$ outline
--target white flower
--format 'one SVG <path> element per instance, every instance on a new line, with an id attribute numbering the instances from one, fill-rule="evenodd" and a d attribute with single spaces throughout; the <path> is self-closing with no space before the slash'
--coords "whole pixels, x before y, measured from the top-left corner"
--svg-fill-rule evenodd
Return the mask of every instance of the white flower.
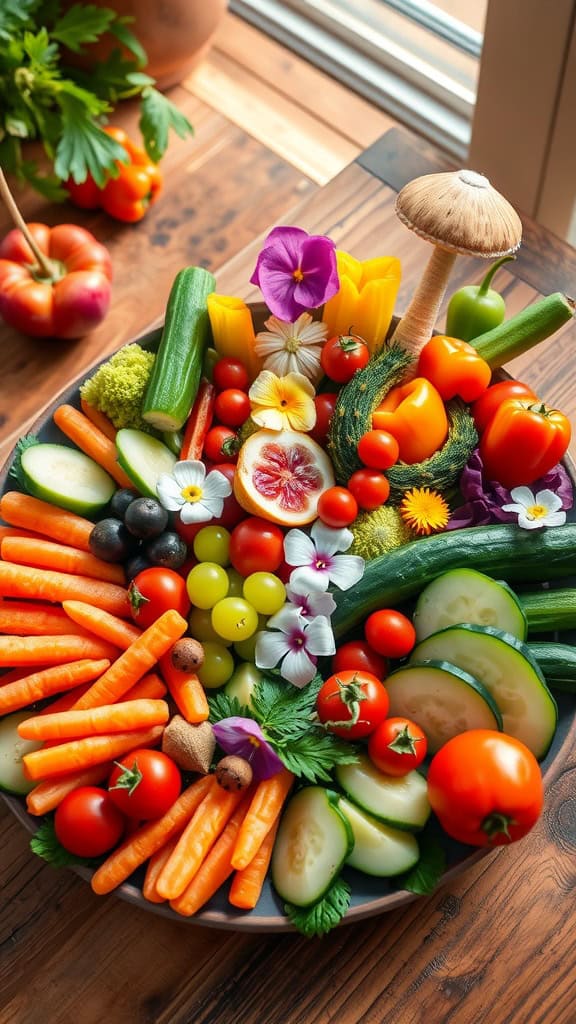
<path id="1" fill-rule="evenodd" d="M 348 589 L 360 580 L 364 572 L 365 561 L 361 556 L 336 554 L 348 550 L 353 540 L 353 534 L 347 529 L 336 529 L 326 526 L 318 518 L 312 527 L 310 536 L 298 529 L 292 529 L 286 535 L 284 541 L 285 560 L 290 565 L 296 567 L 290 576 L 289 583 L 291 588 L 300 594 L 316 590 L 326 590 L 331 583 L 342 590 Z"/>
<path id="2" fill-rule="evenodd" d="M 161 474 L 157 483 L 157 493 L 161 504 L 169 511 L 179 511 L 182 523 L 206 522 L 221 515 L 223 510 L 223 500 L 231 494 L 231 484 L 221 472 L 214 470 L 206 475 L 206 469 L 202 461 L 177 461 L 171 474 Z"/>
<path id="3" fill-rule="evenodd" d="M 280 611 L 268 619 L 267 626 L 273 628 L 259 633 L 256 640 L 255 655 L 255 664 L 260 669 L 272 669 L 281 661 L 280 671 L 282 676 L 296 687 L 301 688 L 312 680 L 316 672 L 316 657 L 321 656 L 329 656 L 335 654 L 335 643 L 329 620 L 323 616 L 317 616 L 313 621 L 306 621 L 296 608 L 286 604 Z"/>
<path id="4" fill-rule="evenodd" d="M 533 492 L 527 487 L 516 487 L 510 493 L 514 503 L 502 506 L 503 511 L 517 513 L 519 527 L 526 529 L 534 529 L 542 527 L 563 525 L 566 520 L 566 512 L 562 510 L 562 499 L 552 491 L 548 489 L 540 491 L 534 496 Z"/>
<path id="5" fill-rule="evenodd" d="M 296 589 L 288 584 L 286 588 L 286 593 L 291 606 L 297 609 L 305 620 L 309 620 L 313 619 L 317 616 L 324 616 L 329 618 L 336 608 L 336 603 L 331 593 L 318 590 L 314 590 L 305 592 L 305 588 Z"/>
<path id="6" fill-rule="evenodd" d="M 256 337 L 255 353 L 262 358 L 264 368 L 273 372 L 279 376 L 284 376 L 292 372 L 301 373 L 314 383 L 318 381 L 322 373 L 320 358 L 321 350 L 327 336 L 327 325 L 322 322 L 314 321 L 311 315 L 305 312 L 301 314 L 294 323 L 285 322 L 272 315 L 265 323 L 266 331 L 259 332 Z"/>

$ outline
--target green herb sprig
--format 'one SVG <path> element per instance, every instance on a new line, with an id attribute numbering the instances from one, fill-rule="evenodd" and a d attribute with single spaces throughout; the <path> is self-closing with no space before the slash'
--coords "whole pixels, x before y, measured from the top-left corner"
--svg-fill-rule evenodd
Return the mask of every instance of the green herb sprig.
<path id="1" fill-rule="evenodd" d="M 319 901 L 309 907 L 301 908 L 288 903 L 284 905 L 284 911 L 288 919 L 298 931 L 306 937 L 320 937 L 332 930 L 342 919 L 350 906 L 351 890 L 349 884 L 339 875 L 333 882 L 330 888 Z"/>

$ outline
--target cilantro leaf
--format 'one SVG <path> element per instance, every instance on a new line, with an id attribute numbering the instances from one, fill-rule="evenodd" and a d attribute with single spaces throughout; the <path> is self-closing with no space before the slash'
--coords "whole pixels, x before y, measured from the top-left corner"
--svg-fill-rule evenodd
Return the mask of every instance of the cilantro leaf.
<path id="1" fill-rule="evenodd" d="M 181 138 L 194 134 L 194 129 L 186 117 L 162 94 L 150 85 L 142 90 L 142 102 L 139 126 L 143 137 L 145 149 L 149 157 L 155 162 L 159 161 L 167 149 L 169 130 L 173 129 Z"/>
<path id="2" fill-rule="evenodd" d="M 331 771 L 338 764 L 355 763 L 358 759 L 358 753 L 354 745 L 346 741 L 340 741 L 322 729 L 317 728 L 295 739 L 273 745 L 286 767 L 298 777 L 302 777 L 313 783 L 321 781 L 331 781 Z"/>
<path id="3" fill-rule="evenodd" d="M 224 692 L 209 696 L 208 701 L 210 712 L 210 722 L 217 722 L 230 717 L 254 717 L 249 713 L 249 709 L 242 705 L 236 697 L 231 697 Z"/>
<path id="4" fill-rule="evenodd" d="M 333 882 L 330 888 L 324 895 L 321 900 L 311 906 L 303 908 L 297 907 L 292 904 L 285 904 L 284 911 L 289 920 L 297 930 L 307 937 L 315 937 L 325 935 L 339 924 L 349 908 L 351 892 L 350 887 L 341 877 L 337 877 Z"/>
<path id="5" fill-rule="evenodd" d="M 112 9 L 91 4 L 74 4 L 66 10 L 56 21 L 51 30 L 51 35 L 75 54 L 81 52 L 83 44 L 96 42 L 100 36 L 109 29 L 116 16 Z"/>
<path id="6" fill-rule="evenodd" d="M 148 61 L 147 54 L 136 37 L 127 26 L 127 22 L 134 20 L 129 17 L 120 17 L 110 26 L 109 30 L 128 51 L 132 53 L 139 67 L 144 67 Z"/>
<path id="7" fill-rule="evenodd" d="M 73 865 L 95 866 L 99 862 L 95 859 L 78 857 L 65 849 L 56 837 L 53 818 L 46 817 L 30 841 L 30 847 L 33 852 L 55 868 L 67 867 Z"/>
<path id="8" fill-rule="evenodd" d="M 405 889 L 418 895 L 426 895 L 434 891 L 439 883 L 446 867 L 446 854 L 437 836 L 433 835 L 429 830 L 425 830 L 417 837 L 420 849 L 420 857 L 415 866 L 407 873 L 394 879 L 399 889 Z"/>
<path id="9" fill-rule="evenodd" d="M 17 442 L 13 461 L 9 471 L 9 477 L 12 477 L 21 490 L 27 491 L 26 483 L 21 464 L 21 458 L 24 451 L 39 444 L 38 438 L 34 435 L 26 435 Z"/>
<path id="10" fill-rule="evenodd" d="M 60 95 L 59 100 L 62 111 L 62 136 L 56 149 L 55 172 L 58 177 L 64 180 L 70 175 L 77 184 L 83 182 L 90 173 L 99 187 L 104 185 L 107 173 L 113 176 L 117 175 L 116 160 L 126 161 L 126 154 L 124 148 L 97 125 L 79 96 L 67 92 Z"/>

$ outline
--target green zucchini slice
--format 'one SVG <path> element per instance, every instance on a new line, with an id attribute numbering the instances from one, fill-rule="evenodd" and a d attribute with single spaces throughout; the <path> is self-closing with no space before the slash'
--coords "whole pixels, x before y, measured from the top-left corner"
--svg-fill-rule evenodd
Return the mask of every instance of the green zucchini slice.
<path id="1" fill-rule="evenodd" d="M 27 740 L 20 737 L 17 730 L 20 723 L 35 713 L 28 711 L 19 711 L 4 717 L 0 721 L 0 789 L 10 793 L 24 796 L 37 784 L 25 776 L 22 758 L 27 754 L 39 749 L 43 746 L 43 741 Z"/>
<path id="2" fill-rule="evenodd" d="M 381 822 L 393 828 L 409 832 L 422 830 L 430 814 L 430 806 L 428 800 L 426 779 L 417 771 L 412 771 L 401 777 L 388 776 L 378 770 L 366 754 L 361 754 L 357 762 L 343 765 L 338 765 L 335 770 L 336 779 L 350 801 Z"/>
<path id="3" fill-rule="evenodd" d="M 135 486 L 144 496 L 158 498 L 156 487 L 159 477 L 164 473 L 171 474 L 178 458 L 164 443 L 143 431 L 131 428 L 123 428 L 116 434 L 116 445 L 118 453 L 118 461 Z"/>
<path id="4" fill-rule="evenodd" d="M 468 568 L 458 568 L 442 574 L 425 587 L 417 601 L 414 613 L 414 623 L 418 642 L 448 626 L 463 623 L 470 623 L 496 627 L 511 633 L 524 641 L 527 634 L 526 616 L 519 600 L 507 584 L 498 582 L 480 571 Z"/>
<path id="5" fill-rule="evenodd" d="M 374 877 L 391 877 L 409 870 L 417 863 L 420 854 L 417 840 L 413 833 L 393 828 L 377 820 L 344 797 L 340 803 L 340 808 L 347 818 L 354 834 L 354 847 L 347 860 L 347 865 Z"/>
<path id="6" fill-rule="evenodd" d="M 35 497 L 56 505 L 80 515 L 90 517 L 98 514 L 108 503 L 118 486 L 111 476 L 91 458 L 77 449 L 55 443 L 39 443 L 24 449 L 20 457 L 21 471 L 27 491 Z"/>

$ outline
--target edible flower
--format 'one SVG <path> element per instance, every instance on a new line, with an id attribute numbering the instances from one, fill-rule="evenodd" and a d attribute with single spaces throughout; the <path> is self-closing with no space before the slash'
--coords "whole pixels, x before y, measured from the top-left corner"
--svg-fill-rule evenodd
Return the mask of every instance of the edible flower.
<path id="1" fill-rule="evenodd" d="M 342 590 L 349 589 L 363 577 L 365 562 L 361 556 L 339 554 L 348 550 L 353 541 L 353 533 L 347 529 L 334 529 L 323 524 L 318 518 L 313 524 L 310 535 L 299 529 L 291 529 L 284 538 L 284 552 L 286 564 L 296 567 L 290 575 L 289 584 L 291 588 L 299 593 L 318 590 L 326 591 L 331 583 Z"/>
<path id="2" fill-rule="evenodd" d="M 449 506 L 441 494 L 427 487 L 413 488 L 406 492 L 400 506 L 400 514 L 409 527 L 419 534 L 427 535 L 445 529 L 450 515 Z"/>
<path id="3" fill-rule="evenodd" d="M 322 322 L 314 321 L 309 313 L 302 313 L 295 322 L 285 322 L 274 316 L 269 318 L 265 323 L 266 331 L 258 332 L 253 350 L 262 360 L 263 368 L 281 376 L 293 373 L 300 373 L 314 383 L 318 381 L 322 373 L 320 358 L 321 349 L 327 336 L 327 325 Z"/>
<path id="4" fill-rule="evenodd" d="M 283 321 L 294 321 L 305 311 L 319 307 L 337 292 L 339 284 L 334 242 L 325 236 L 313 236 L 298 227 L 278 226 L 269 233 L 258 256 L 256 267 L 249 281 L 259 287 L 272 314 Z"/>
<path id="5" fill-rule="evenodd" d="M 309 431 L 314 427 L 316 420 L 316 409 L 314 401 L 315 390 L 308 378 L 299 373 L 290 373 L 281 377 L 268 370 L 263 370 L 252 384 L 248 392 L 252 408 L 251 419 L 261 427 L 275 431 L 290 429 L 297 431 Z"/>
<path id="6" fill-rule="evenodd" d="M 222 515 L 224 499 L 231 494 L 231 486 L 226 476 L 217 470 L 206 473 L 206 468 L 203 462 L 194 460 L 176 462 L 171 474 L 161 474 L 157 483 L 157 493 L 161 504 L 169 511 L 179 512 L 183 524 L 206 522 Z"/>
<path id="7" fill-rule="evenodd" d="M 286 605 L 267 620 L 267 630 L 257 634 L 255 650 L 255 663 L 258 668 L 271 669 L 280 663 L 280 672 L 283 678 L 299 689 L 306 685 L 315 677 L 317 657 L 330 656 L 335 653 L 335 643 L 329 620 L 323 616 L 318 616 L 311 621 L 304 619 L 297 608 Z"/>
<path id="8" fill-rule="evenodd" d="M 310 620 L 318 616 L 330 617 L 337 606 L 332 594 L 325 591 L 315 590 L 308 590 L 303 586 L 297 587 L 293 587 L 288 584 L 286 588 L 286 593 L 290 606 L 295 607 L 306 620 Z"/>
<path id="9" fill-rule="evenodd" d="M 243 758 L 251 764 L 255 781 L 266 779 L 277 773 L 284 767 L 283 763 L 266 739 L 259 725 L 253 719 L 237 716 L 233 716 L 219 721 L 212 726 L 213 732 L 219 746 L 228 754 L 236 755 Z"/>
<path id="10" fill-rule="evenodd" d="M 532 529 L 562 525 L 566 522 L 566 512 L 562 510 L 562 499 L 549 489 L 538 491 L 535 496 L 530 489 L 522 486 L 514 488 L 510 493 L 514 502 L 503 506 L 504 512 L 512 512 L 518 516 L 518 526 L 524 529 Z"/>
<path id="11" fill-rule="evenodd" d="M 323 318 L 328 324 L 330 336 L 351 334 L 351 329 L 365 341 L 372 353 L 384 343 L 391 322 L 401 278 L 401 264 L 399 258 L 386 256 L 363 261 L 358 260 L 346 252 L 337 249 L 336 257 L 340 286 L 338 292 L 326 304 L 323 311 Z"/>

